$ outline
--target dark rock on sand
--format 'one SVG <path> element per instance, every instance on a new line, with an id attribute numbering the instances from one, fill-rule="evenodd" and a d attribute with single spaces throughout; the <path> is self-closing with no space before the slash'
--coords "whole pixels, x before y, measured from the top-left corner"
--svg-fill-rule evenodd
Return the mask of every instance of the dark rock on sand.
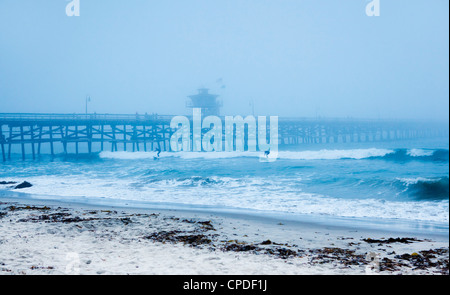
<path id="1" fill-rule="evenodd" d="M 280 258 L 285 259 L 289 258 L 290 257 L 295 257 L 299 256 L 297 252 L 291 250 L 286 248 L 277 248 L 273 249 L 267 249 L 266 252 L 268 254 L 275 255 Z"/>
<path id="2" fill-rule="evenodd" d="M 406 253 L 401 255 L 397 255 L 394 257 L 400 260 L 407 261 L 416 269 L 427 269 L 433 267 L 437 268 L 442 274 L 447 274 L 448 276 L 449 270 L 449 262 L 448 258 L 449 248 L 444 248 L 442 249 L 433 249 L 420 251 L 419 254 L 415 252 L 411 254 Z M 436 255 L 441 255 L 445 257 L 447 258 L 440 258 L 438 259 Z"/>
<path id="3" fill-rule="evenodd" d="M 338 262 L 346 266 L 366 264 L 367 262 L 364 255 L 356 254 L 354 250 L 339 248 L 332 248 L 326 247 L 322 249 L 318 249 L 310 250 L 310 253 L 314 255 L 311 260 L 312 263 L 317 263 L 321 264 L 325 263 Z"/>
<path id="4" fill-rule="evenodd" d="M 197 234 L 190 232 L 186 232 L 176 230 L 172 231 L 166 231 L 156 232 L 148 236 L 144 237 L 146 239 L 150 239 L 154 241 L 166 243 L 164 242 L 170 242 L 174 243 L 181 242 L 185 244 L 188 244 L 192 246 L 197 246 L 205 244 L 210 244 L 212 241 L 206 236 L 201 234 Z"/>
<path id="5" fill-rule="evenodd" d="M 233 243 L 233 244 L 226 245 L 224 248 L 225 251 L 243 252 L 252 251 L 260 251 L 261 249 L 253 245 L 241 244 L 237 244 Z"/>
<path id="6" fill-rule="evenodd" d="M 392 238 L 381 240 L 383 239 L 373 239 L 369 238 L 367 239 L 363 239 L 363 241 L 364 241 L 371 244 L 372 243 L 382 244 L 399 243 L 403 243 L 407 244 L 415 242 L 420 242 L 422 241 L 415 238 Z"/>
<path id="7" fill-rule="evenodd" d="M 184 243 L 185 244 L 189 244 L 193 246 L 196 246 L 204 244 L 210 244 L 212 241 L 204 235 L 200 234 L 196 234 L 198 235 L 187 235 L 179 236 L 178 235 L 177 240 Z"/>
<path id="8" fill-rule="evenodd" d="M 46 211 L 52 209 L 46 206 L 41 207 L 33 206 L 28 206 L 30 205 L 24 206 L 16 206 L 12 205 L 6 208 L 6 209 L 10 211 L 28 210 Z"/>
<path id="9" fill-rule="evenodd" d="M 198 224 L 200 225 L 200 229 L 207 231 L 211 230 L 215 230 L 213 224 L 212 226 L 211 220 L 207 221 L 197 221 L 190 219 L 191 220 L 185 219 L 183 219 L 182 222 L 193 224 Z M 178 218 L 177 220 L 179 220 Z"/>
<path id="10" fill-rule="evenodd" d="M 132 220 L 130 218 L 126 217 L 124 218 L 120 218 L 121 221 L 126 225 L 130 224 L 131 222 L 132 224 Z"/>
<path id="11" fill-rule="evenodd" d="M 15 184 L 18 182 L 12 181 L 0 181 L 0 185 L 6 185 Z"/>
<path id="12" fill-rule="evenodd" d="M 261 241 L 261 245 L 271 245 L 272 243 L 272 241 L 271 240 L 267 240 L 262 242 Z"/>
<path id="13" fill-rule="evenodd" d="M 210 220 L 208 221 L 198 221 L 197 223 L 201 225 L 201 229 L 208 231 L 211 230 L 215 230 L 213 225 L 212 225 Z"/>
<path id="14" fill-rule="evenodd" d="M 21 189 L 25 188 L 32 187 L 32 184 L 26 181 L 23 182 L 15 186 L 14 189 Z"/>

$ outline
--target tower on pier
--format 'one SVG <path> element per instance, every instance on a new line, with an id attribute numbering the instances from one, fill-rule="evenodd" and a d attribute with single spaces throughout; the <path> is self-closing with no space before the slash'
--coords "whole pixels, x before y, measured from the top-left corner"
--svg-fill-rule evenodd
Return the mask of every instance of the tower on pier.
<path id="1" fill-rule="evenodd" d="M 220 116 L 220 109 L 222 106 L 222 102 L 218 99 L 218 95 L 210 94 L 206 88 L 202 88 L 198 90 L 198 94 L 194 95 L 188 96 L 189 98 L 186 104 L 187 107 L 192 108 L 202 108 L 202 116 Z"/>

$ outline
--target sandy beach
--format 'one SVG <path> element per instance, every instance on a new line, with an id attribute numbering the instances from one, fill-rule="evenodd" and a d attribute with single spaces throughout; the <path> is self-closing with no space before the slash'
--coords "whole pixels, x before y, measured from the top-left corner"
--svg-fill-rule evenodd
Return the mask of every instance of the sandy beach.
<path id="1" fill-rule="evenodd" d="M 448 274 L 449 250 L 448 235 L 412 234 L 334 226 L 280 220 L 235 214 L 225 214 L 189 211 L 137 209 L 73 204 L 41 200 L 0 198 L 0 274 L 105 274 L 208 275 L 319 274 Z"/>

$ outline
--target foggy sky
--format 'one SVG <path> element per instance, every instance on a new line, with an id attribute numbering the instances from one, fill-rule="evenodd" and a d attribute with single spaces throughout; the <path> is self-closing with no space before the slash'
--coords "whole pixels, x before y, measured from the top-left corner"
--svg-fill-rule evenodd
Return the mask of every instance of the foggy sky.
<path id="1" fill-rule="evenodd" d="M 0 0 L 0 112 L 31 112 L 84 113 L 86 95 L 90 95 L 89 112 L 106 113 L 153 113 L 177 115 L 187 114 L 186 97 L 196 93 L 199 87 L 208 87 L 223 100 L 222 114 L 252 114 L 251 100 L 257 115 L 270 115 L 312 117 L 409 118 L 448 120 L 449 94 L 449 2 L 445 0 L 381 0 L 381 16 L 369 18 L 365 13 L 366 0 L 168 0 L 164 1 L 146 0 L 81 0 L 80 17 L 69 17 L 65 15 L 66 0 Z"/>

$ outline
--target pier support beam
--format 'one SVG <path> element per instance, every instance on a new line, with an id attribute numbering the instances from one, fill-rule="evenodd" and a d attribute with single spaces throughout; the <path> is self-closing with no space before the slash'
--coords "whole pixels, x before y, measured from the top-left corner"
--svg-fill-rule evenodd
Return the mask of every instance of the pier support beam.
<path id="1" fill-rule="evenodd" d="M 24 137 L 24 133 L 23 126 L 20 126 L 20 131 L 21 143 L 22 159 L 23 160 L 25 160 L 25 152 Z"/>
<path id="2" fill-rule="evenodd" d="M 49 126 L 49 131 L 50 141 L 51 155 L 54 156 L 54 152 L 53 137 L 53 127 L 51 126 Z"/>
<path id="3" fill-rule="evenodd" d="M 35 154 L 35 145 L 34 130 L 34 126 L 30 126 L 29 128 L 30 128 L 31 147 L 32 147 L 32 157 L 34 161 L 36 157 Z"/>
<path id="4" fill-rule="evenodd" d="M 78 130 L 78 125 L 76 125 L 75 127 L 75 131 L 76 143 L 75 141 L 76 149 L 76 154 L 80 153 L 79 152 L 79 148 L 78 137 L 79 137 Z"/>
<path id="5" fill-rule="evenodd" d="M 126 125 L 123 125 L 123 134 L 124 146 L 124 150 L 125 152 L 127 147 L 126 144 L 127 137 L 126 134 Z"/>
<path id="6" fill-rule="evenodd" d="M 6 140 L 6 139 L 4 135 L 3 134 L 3 127 L 4 126 L 0 125 L 0 141 L 2 154 L 2 158 L 4 162 L 6 161 L 5 146 L 4 147 Z"/>
<path id="7" fill-rule="evenodd" d="M 104 149 L 104 125 L 101 125 L 101 151 L 105 150 Z"/>
<path id="8" fill-rule="evenodd" d="M 1 144 L 2 156 L 3 161 L 5 162 L 6 160 L 5 149 L 3 141 Z"/>
<path id="9" fill-rule="evenodd" d="M 86 131 L 88 143 L 88 153 L 91 154 L 92 152 L 92 127 L 91 125 L 87 125 L 86 127 Z"/>

